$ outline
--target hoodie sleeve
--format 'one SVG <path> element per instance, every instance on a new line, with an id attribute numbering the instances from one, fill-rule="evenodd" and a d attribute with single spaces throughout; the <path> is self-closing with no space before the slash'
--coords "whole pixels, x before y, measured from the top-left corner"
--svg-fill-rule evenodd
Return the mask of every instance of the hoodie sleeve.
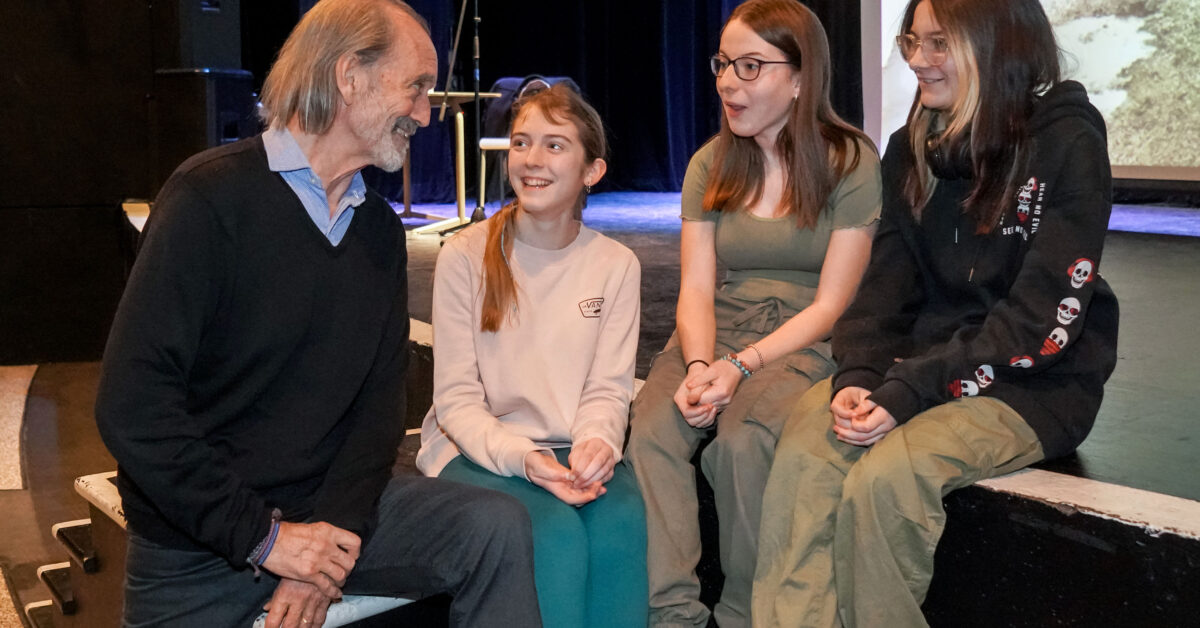
<path id="1" fill-rule="evenodd" d="M 961 328 L 948 340 L 893 366 L 871 397 L 902 423 L 923 410 L 959 397 L 986 393 L 997 373 L 1005 369 L 1028 369 L 1027 376 L 1035 376 L 1058 362 L 1081 334 L 1098 270 L 1111 207 L 1111 175 L 1103 132 L 1080 121 L 1076 130 L 1041 139 L 1061 145 L 1048 149 L 1061 156 L 1059 170 L 1048 180 L 1053 186 L 1030 218 L 1033 235 L 1007 296 L 996 303 L 981 324 Z"/>

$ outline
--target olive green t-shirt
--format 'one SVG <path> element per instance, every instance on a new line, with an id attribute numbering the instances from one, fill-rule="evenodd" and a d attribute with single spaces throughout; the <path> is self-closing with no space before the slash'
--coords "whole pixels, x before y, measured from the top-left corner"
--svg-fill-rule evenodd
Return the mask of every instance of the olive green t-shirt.
<path id="1" fill-rule="evenodd" d="M 814 229 L 799 229 L 794 215 L 771 218 L 756 217 L 743 207 L 732 211 L 704 211 L 702 201 L 716 147 L 716 138 L 701 147 L 692 157 L 683 182 L 681 199 L 683 220 L 706 220 L 715 223 L 715 245 L 718 261 L 728 269 L 724 284 L 737 284 L 748 278 L 763 278 L 781 280 L 816 288 L 832 230 L 866 226 L 879 219 L 881 207 L 881 180 L 879 158 L 865 142 L 859 141 L 859 164 L 845 176 L 831 194 L 824 210 L 820 213 Z"/>

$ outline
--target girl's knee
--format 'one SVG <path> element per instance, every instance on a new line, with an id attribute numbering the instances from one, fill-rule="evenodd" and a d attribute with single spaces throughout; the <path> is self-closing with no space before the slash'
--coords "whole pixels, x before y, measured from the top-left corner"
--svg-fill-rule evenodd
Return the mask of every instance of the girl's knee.
<path id="1" fill-rule="evenodd" d="M 858 501 L 867 500 L 874 503 L 887 503 L 897 507 L 909 500 L 919 493 L 918 483 L 906 451 L 898 451 L 894 448 L 881 448 L 872 450 L 853 464 L 846 476 L 843 492 L 846 500 Z"/>

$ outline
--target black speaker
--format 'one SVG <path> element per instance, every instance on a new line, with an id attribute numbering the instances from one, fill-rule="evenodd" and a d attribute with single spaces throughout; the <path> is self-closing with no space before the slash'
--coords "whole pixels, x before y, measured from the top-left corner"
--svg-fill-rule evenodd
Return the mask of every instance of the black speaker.
<path id="1" fill-rule="evenodd" d="M 243 70 L 177 69 L 155 72 L 154 127 L 154 161 L 156 165 L 155 193 L 179 164 L 196 152 L 256 134 L 260 127 L 256 114 L 256 102 L 253 91 L 253 75 Z"/>
<path id="2" fill-rule="evenodd" d="M 241 68 L 240 0 L 156 0 L 150 3 L 154 54 L 153 63 L 155 69 L 185 68 Z"/>
<path id="3" fill-rule="evenodd" d="M 0 207 L 114 206 L 126 197 L 148 195 L 153 180 L 148 162 L 150 142 L 148 115 L 153 73 L 150 63 L 149 14 L 146 3 L 128 0 L 83 3 L 76 0 L 1 0 L 0 9 L 0 155 L 4 185 L 0 185 Z"/>

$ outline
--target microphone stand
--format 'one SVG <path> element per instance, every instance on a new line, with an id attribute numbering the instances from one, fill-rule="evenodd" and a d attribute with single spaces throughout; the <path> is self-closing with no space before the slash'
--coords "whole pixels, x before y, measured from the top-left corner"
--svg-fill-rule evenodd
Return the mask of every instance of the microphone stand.
<path id="1" fill-rule="evenodd" d="M 480 165 L 482 148 L 478 145 L 478 138 L 482 138 L 481 108 L 479 31 L 481 20 L 479 16 L 479 0 L 474 0 L 473 5 L 474 10 L 473 59 L 473 76 L 474 112 L 476 136 L 475 149 L 475 163 Z M 447 106 L 450 90 L 450 82 L 453 75 L 456 58 L 466 14 L 467 0 L 463 0 L 453 45 L 450 56 L 446 82 L 439 115 L 439 121 L 443 120 Z M 468 225 L 487 219 L 483 206 L 478 203 L 468 222 L 440 231 L 444 235 L 461 229 Z"/>
<path id="2" fill-rule="evenodd" d="M 474 16 L 473 80 L 474 86 L 474 117 L 476 134 L 475 151 L 475 164 L 482 166 L 481 156 L 482 148 L 478 143 L 482 136 L 480 82 L 480 29 L 479 0 L 473 0 Z M 483 205 L 478 203 L 471 217 L 471 223 L 480 222 L 486 218 Z M 483 198 L 483 190 L 479 190 L 476 196 L 477 200 Z M 480 185 L 484 185 L 484 175 L 480 172 Z"/>

